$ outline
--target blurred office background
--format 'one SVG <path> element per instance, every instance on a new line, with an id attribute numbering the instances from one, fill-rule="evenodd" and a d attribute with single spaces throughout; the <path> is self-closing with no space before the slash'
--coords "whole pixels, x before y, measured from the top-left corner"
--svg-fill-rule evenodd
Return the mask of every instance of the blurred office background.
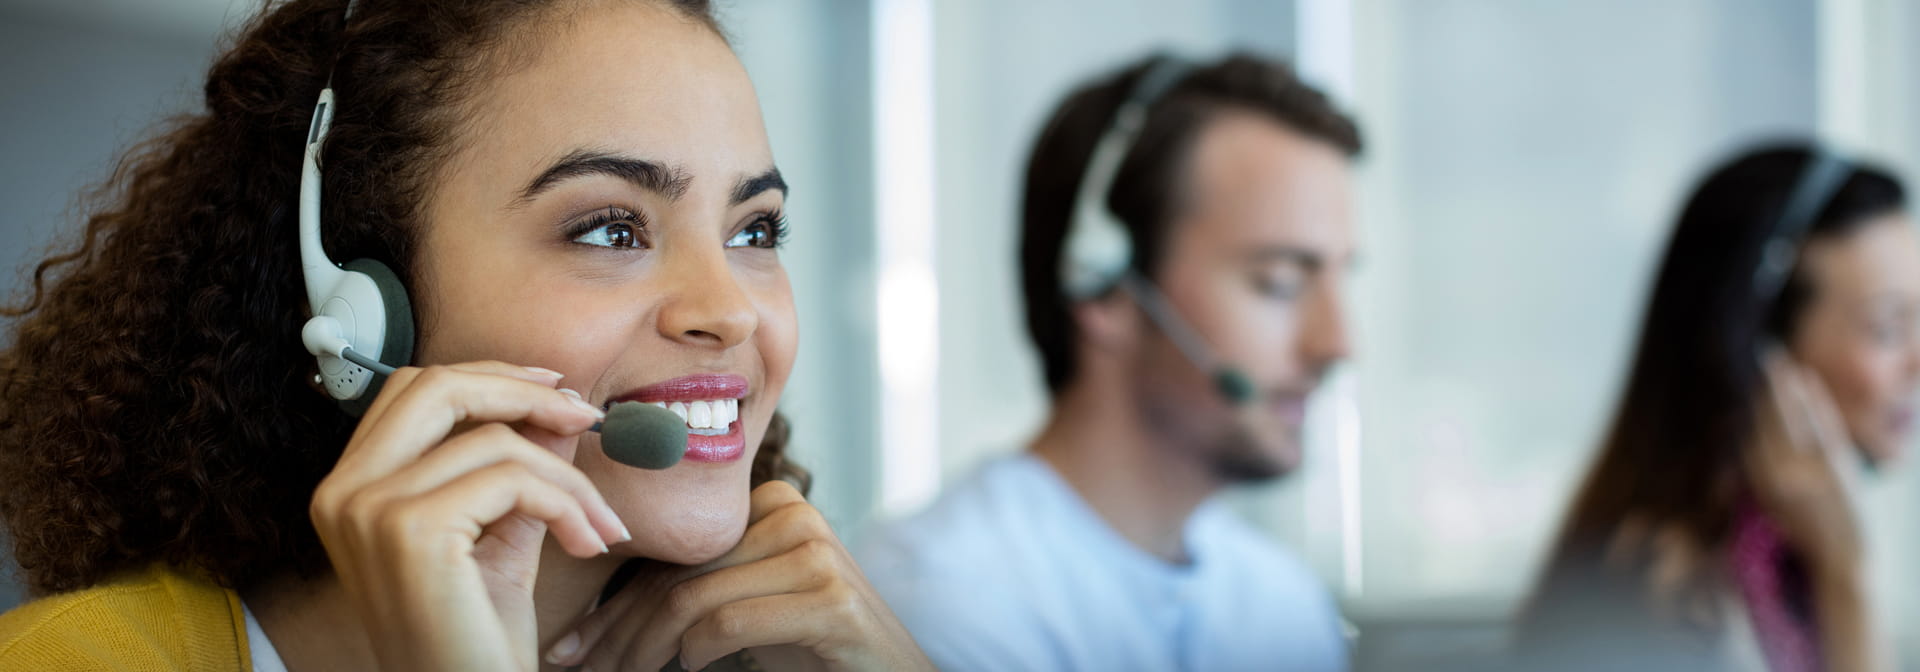
<path id="1" fill-rule="evenodd" d="M 1356 297 L 1360 357 L 1336 376 L 1313 410 L 1309 465 L 1286 482 L 1233 496 L 1242 509 L 1306 557 L 1340 598 L 1357 634 L 1362 669 L 1411 669 L 1495 650 L 1612 407 L 1652 269 L 1682 195 L 1709 164 L 1750 142 L 1786 134 L 1817 134 L 1917 178 L 1920 137 L 1920 4 L 1886 0 L 720 0 L 734 43 L 756 82 L 778 159 L 793 185 L 794 241 L 787 256 L 803 321 L 802 357 L 784 405 L 797 422 L 796 453 L 817 475 L 815 500 L 849 539 L 874 520 L 911 512 L 983 461 L 1018 449 L 1044 416 L 1045 394 L 1024 337 L 1014 264 L 1019 186 L 1025 150 L 1051 106 L 1075 83 L 1160 47 L 1203 57 L 1242 47 L 1291 60 L 1358 115 L 1370 144 L 1361 169 L 1365 259 Z M 32 262 L 75 231 L 75 193 L 104 176 L 117 152 L 166 115 L 196 109 L 199 83 L 222 35 L 256 8 L 259 0 L 0 0 L 0 293 L 16 296 Z M 1900 570 L 1920 558 L 1920 464 L 1908 464 L 1872 481 L 1864 498 L 1884 574 L 1876 585 L 1907 662 L 1920 664 L 1920 579 Z M 13 584 L 0 580 L 0 609 L 20 599 Z"/>

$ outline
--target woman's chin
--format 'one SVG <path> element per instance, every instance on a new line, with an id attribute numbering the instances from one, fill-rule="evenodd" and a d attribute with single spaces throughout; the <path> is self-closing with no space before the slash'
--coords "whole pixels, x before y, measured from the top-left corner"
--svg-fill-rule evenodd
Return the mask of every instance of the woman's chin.
<path id="1" fill-rule="evenodd" d="M 1870 431 L 1849 431 L 1850 437 L 1854 452 L 1866 467 L 1877 470 L 1902 460 L 1905 443 L 1911 438 L 1904 427 L 1891 426 L 1887 427 L 1875 427 Z"/>
<path id="2" fill-rule="evenodd" d="M 738 544 L 742 534 L 737 531 L 729 535 L 715 535 L 699 539 L 676 540 L 665 543 L 661 540 L 653 540 L 651 544 L 638 540 L 612 547 L 614 553 L 630 557 L 642 557 L 677 565 L 692 566 L 703 564 L 719 558 Z"/>
<path id="3" fill-rule="evenodd" d="M 1897 440 L 1890 440 L 1863 445 L 1859 447 L 1859 453 L 1864 462 L 1870 467 L 1877 469 L 1889 466 L 1901 460 L 1904 451 L 1902 445 L 1906 439 L 1902 437 Z"/>
<path id="4" fill-rule="evenodd" d="M 643 557 L 681 565 L 698 565 L 714 560 L 737 546 L 744 534 L 747 521 L 747 503 L 743 498 L 736 507 L 730 502 L 697 509 L 684 509 L 667 518 L 656 511 L 649 516 L 628 517 L 629 530 L 635 539 L 612 547 L 614 553 L 630 557 Z"/>

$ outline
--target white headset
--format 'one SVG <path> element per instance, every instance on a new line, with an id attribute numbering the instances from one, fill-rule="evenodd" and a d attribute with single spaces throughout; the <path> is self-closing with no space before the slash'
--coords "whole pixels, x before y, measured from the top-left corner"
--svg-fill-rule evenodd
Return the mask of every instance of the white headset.
<path id="1" fill-rule="evenodd" d="M 1138 79 L 1095 146 L 1077 192 L 1060 271 L 1060 288 L 1071 302 L 1094 300 L 1117 287 L 1124 289 L 1192 364 L 1210 375 L 1217 391 L 1232 404 L 1245 404 L 1257 393 L 1249 377 L 1213 355 L 1213 350 L 1161 293 L 1157 285 L 1133 269 L 1133 241 L 1122 223 L 1105 204 L 1120 168 L 1145 126 L 1151 107 L 1195 69 L 1192 64 L 1175 57 L 1158 58 Z"/>
<path id="2" fill-rule="evenodd" d="M 1065 246 L 1065 258 L 1060 271 L 1062 292 L 1072 301 L 1083 301 L 1097 298 L 1121 283 L 1131 270 L 1133 245 L 1124 225 L 1105 204 L 1121 166 L 1142 132 L 1151 107 L 1192 70 L 1192 65 L 1176 58 L 1162 58 L 1142 74 L 1117 112 L 1113 121 L 1095 145 L 1077 193 Z"/>
<path id="3" fill-rule="evenodd" d="M 303 276 L 311 316 L 300 333 L 306 349 L 317 358 L 319 373 L 316 379 L 333 399 L 339 400 L 350 412 L 361 413 L 376 391 L 378 381 L 411 359 L 414 333 L 411 306 L 400 278 L 386 265 L 371 259 L 355 259 L 341 267 L 328 258 L 322 243 L 320 214 L 322 187 L 319 157 L 331 123 L 335 105 L 330 76 L 316 103 L 304 152 L 299 201 L 299 242 Z M 350 1 L 345 16 L 353 13 Z"/>

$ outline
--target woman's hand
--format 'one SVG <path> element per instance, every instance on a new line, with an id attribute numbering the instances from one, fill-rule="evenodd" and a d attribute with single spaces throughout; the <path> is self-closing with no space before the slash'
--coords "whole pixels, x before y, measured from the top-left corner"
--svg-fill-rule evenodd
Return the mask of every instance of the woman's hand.
<path id="1" fill-rule="evenodd" d="M 401 369 L 386 382 L 331 473 L 317 486 L 310 513 L 336 573 L 366 625 L 366 633 L 383 668 L 414 670 L 534 670 L 537 666 L 537 645 L 531 595 L 541 547 L 549 530 L 568 553 L 582 558 L 606 553 L 606 544 L 627 539 L 623 525 L 571 459 L 576 437 L 602 415 L 568 390 L 557 390 L 558 373 L 493 362 Z"/>
<path id="2" fill-rule="evenodd" d="M 1758 433 L 1753 450 L 1747 451 L 1747 473 L 1760 507 L 1782 532 L 1791 547 L 1807 560 L 1824 669 L 1840 672 L 1876 672 L 1893 669 L 1891 654 L 1878 630 L 1866 580 L 1866 562 L 1861 519 L 1854 494 L 1853 472 L 1848 465 L 1854 450 L 1837 408 L 1815 375 L 1780 351 L 1769 353 L 1763 363 L 1767 389 L 1756 410 Z"/>
<path id="3" fill-rule="evenodd" d="M 1838 409 L 1816 375 L 1776 349 L 1763 358 L 1764 389 L 1756 406 L 1757 434 L 1753 449 L 1746 452 L 1746 471 L 1759 507 L 1780 529 L 1793 548 L 1805 557 L 1816 572 L 1851 575 L 1860 569 L 1864 553 L 1860 518 L 1854 494 L 1854 478 L 1848 462 L 1855 450 L 1846 433 Z"/>
<path id="4" fill-rule="evenodd" d="M 689 670 L 697 670 L 745 648 L 768 670 L 902 671 L 935 669 L 870 585 L 820 514 L 790 484 L 775 480 L 753 490 L 748 528 L 738 546 L 720 558 L 701 566 L 642 575 L 576 625 L 578 648 L 569 655 L 549 657 L 549 662 L 571 666 L 586 661 L 586 668 L 602 672 L 655 672 L 676 658 Z"/>

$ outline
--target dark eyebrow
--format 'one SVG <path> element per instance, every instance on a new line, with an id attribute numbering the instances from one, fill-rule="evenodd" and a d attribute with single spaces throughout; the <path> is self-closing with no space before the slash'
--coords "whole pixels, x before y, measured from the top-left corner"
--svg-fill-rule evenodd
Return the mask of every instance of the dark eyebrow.
<path id="1" fill-rule="evenodd" d="M 622 179 L 638 187 L 661 194 L 671 200 L 676 200 L 685 194 L 692 179 L 682 171 L 656 162 L 591 150 L 576 150 L 557 161 L 536 177 L 523 189 L 514 204 L 523 204 L 560 182 L 573 178 L 594 175 L 608 175 Z"/>
<path id="2" fill-rule="evenodd" d="M 736 184 L 732 192 L 729 205 L 736 206 L 749 200 L 766 191 L 773 190 L 779 191 L 783 197 L 788 193 L 788 186 L 777 167 L 768 169 L 759 175 L 741 178 Z"/>

